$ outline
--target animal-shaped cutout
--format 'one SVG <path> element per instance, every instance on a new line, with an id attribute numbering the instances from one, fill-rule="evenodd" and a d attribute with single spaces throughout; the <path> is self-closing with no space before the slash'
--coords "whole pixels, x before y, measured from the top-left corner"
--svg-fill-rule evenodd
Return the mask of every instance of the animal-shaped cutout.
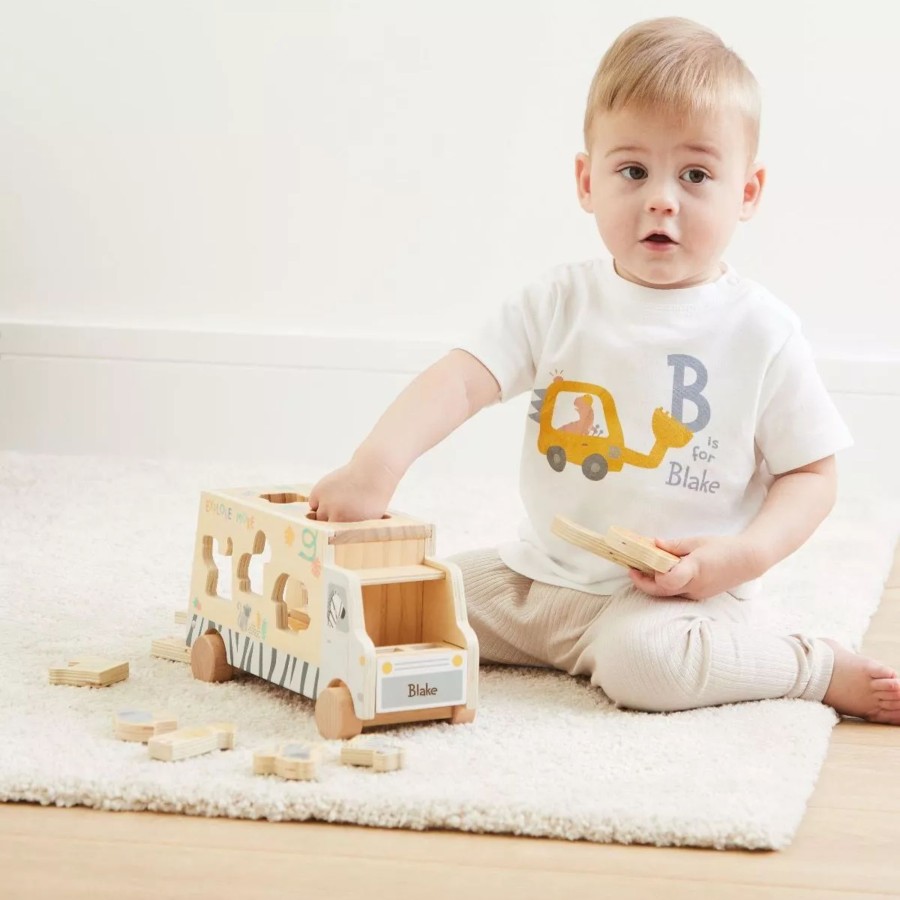
<path id="1" fill-rule="evenodd" d="M 311 780 L 317 776 L 321 755 L 321 747 L 304 741 L 290 741 L 270 750 L 256 751 L 253 757 L 253 774 L 273 775 L 292 780 Z"/>
<path id="2" fill-rule="evenodd" d="M 177 727 L 177 719 L 168 712 L 141 709 L 125 709 L 115 712 L 113 720 L 115 737 L 121 740 L 147 743 L 152 738 L 157 735 L 174 731 Z"/>

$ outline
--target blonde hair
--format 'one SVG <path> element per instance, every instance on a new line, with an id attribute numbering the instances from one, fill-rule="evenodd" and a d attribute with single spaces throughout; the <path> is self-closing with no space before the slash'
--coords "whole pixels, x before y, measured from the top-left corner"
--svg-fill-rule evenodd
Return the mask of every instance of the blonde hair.
<path id="1" fill-rule="evenodd" d="M 724 44 L 715 32 L 691 20 L 677 17 L 667 17 L 640 22 L 630 27 L 618 37 L 603 56 L 590 86 L 584 122 L 585 147 L 589 150 L 592 124 L 598 114 L 626 108 L 649 112 L 664 110 L 684 119 L 728 108 L 737 110 L 745 119 L 751 161 L 758 150 L 760 107 L 759 86 L 753 74 L 738 55 Z"/>

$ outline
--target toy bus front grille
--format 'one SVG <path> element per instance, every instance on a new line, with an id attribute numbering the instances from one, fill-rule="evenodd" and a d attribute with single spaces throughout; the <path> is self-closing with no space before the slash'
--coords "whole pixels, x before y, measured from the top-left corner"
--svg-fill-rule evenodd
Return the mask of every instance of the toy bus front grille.
<path id="1" fill-rule="evenodd" d="M 377 667 L 376 688 L 376 713 L 463 705 L 466 701 L 467 652 L 459 647 L 445 644 L 439 647 L 432 645 L 414 645 L 376 648 Z"/>

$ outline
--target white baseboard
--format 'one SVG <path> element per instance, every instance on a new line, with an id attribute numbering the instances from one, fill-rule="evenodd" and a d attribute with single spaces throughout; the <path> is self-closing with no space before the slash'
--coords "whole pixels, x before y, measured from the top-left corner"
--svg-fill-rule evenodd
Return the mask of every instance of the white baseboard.
<path id="1" fill-rule="evenodd" d="M 243 334 L 173 330 L 48 325 L 37 323 L 0 323 L 0 449 L 66 454 L 103 454 L 184 459 L 292 460 L 328 469 L 346 460 L 386 406 L 411 378 L 444 352 L 449 344 L 437 341 L 300 334 Z M 857 446 L 841 455 L 842 478 L 852 486 L 900 495 L 900 473 L 895 448 L 900 447 L 900 360 L 828 356 L 817 360 L 823 378 L 855 436 Z M 528 397 L 523 397 L 483 412 L 423 458 L 419 467 L 462 474 L 470 472 L 514 481 Z"/>

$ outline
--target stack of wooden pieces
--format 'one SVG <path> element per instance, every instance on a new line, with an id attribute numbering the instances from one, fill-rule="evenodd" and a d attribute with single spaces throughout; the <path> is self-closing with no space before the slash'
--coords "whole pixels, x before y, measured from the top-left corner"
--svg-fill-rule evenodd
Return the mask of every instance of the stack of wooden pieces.
<path id="1" fill-rule="evenodd" d="M 118 661 L 89 657 L 85 657 L 78 660 L 72 660 L 66 665 L 49 668 L 49 683 L 56 685 L 91 686 L 106 686 L 127 679 L 129 675 L 129 663 L 125 661 Z"/>
<path id="2" fill-rule="evenodd" d="M 668 571 L 679 561 L 678 557 L 656 546 L 653 540 L 620 527 L 610 527 L 605 536 L 583 527 L 562 516 L 556 515 L 550 528 L 554 534 L 574 545 L 590 551 L 613 562 L 651 575 L 657 572 L 664 573 Z"/>

